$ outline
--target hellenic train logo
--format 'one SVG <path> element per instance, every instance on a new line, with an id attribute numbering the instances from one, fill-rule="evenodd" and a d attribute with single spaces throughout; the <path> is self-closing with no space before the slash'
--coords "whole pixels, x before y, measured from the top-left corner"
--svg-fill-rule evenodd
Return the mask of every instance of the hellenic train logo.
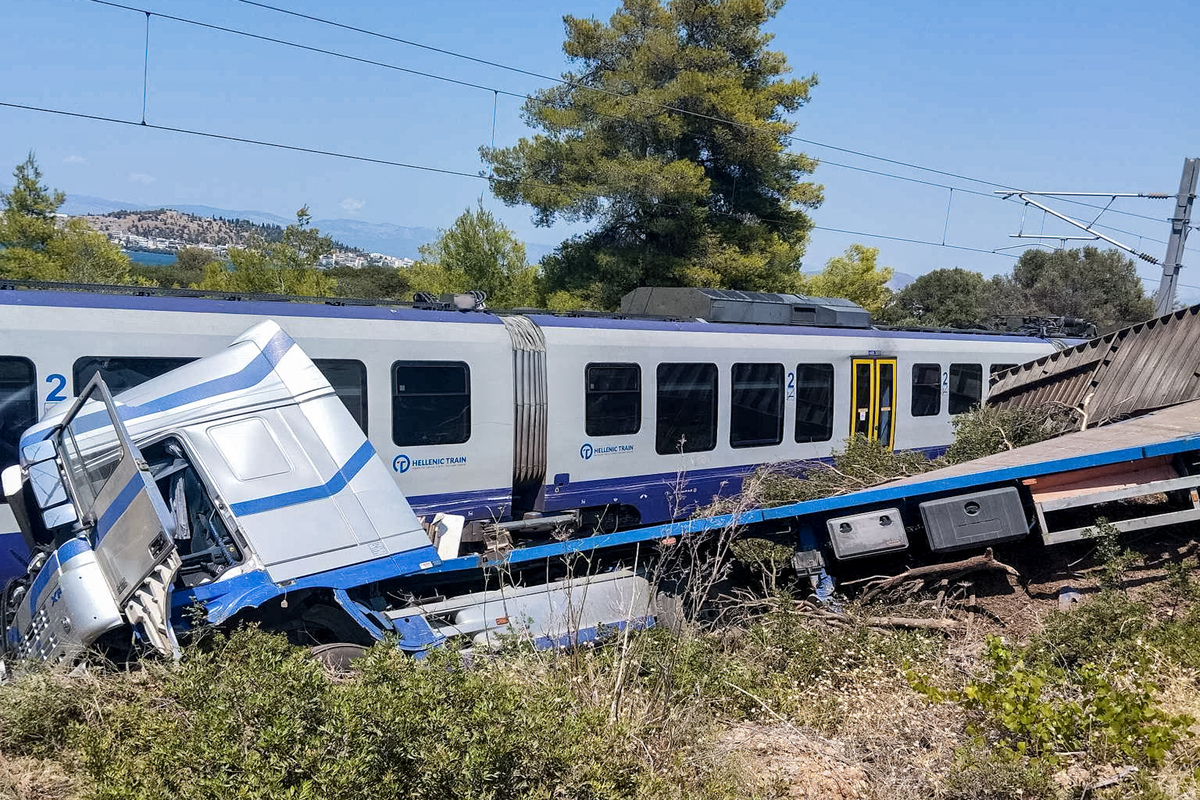
<path id="1" fill-rule="evenodd" d="M 583 460 L 589 460 L 594 456 L 598 457 L 633 452 L 635 448 L 633 445 L 619 445 L 596 447 L 589 443 L 584 443 L 580 449 L 580 455 Z"/>
<path id="2" fill-rule="evenodd" d="M 468 462 L 467 456 L 443 456 L 439 457 L 410 459 L 406 454 L 398 454 L 393 461 L 393 470 L 398 473 L 403 474 L 410 470 L 461 466 Z"/>

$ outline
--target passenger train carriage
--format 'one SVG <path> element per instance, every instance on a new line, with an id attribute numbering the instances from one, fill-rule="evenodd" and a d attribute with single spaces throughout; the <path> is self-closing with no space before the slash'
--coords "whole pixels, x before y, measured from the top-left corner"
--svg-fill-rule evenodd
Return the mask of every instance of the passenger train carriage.
<path id="1" fill-rule="evenodd" d="M 990 372 L 1048 354 L 1056 347 L 1050 339 L 1023 336 L 875 329 L 862 311 L 842 301 L 684 289 L 674 299 L 700 298 L 712 313 L 658 317 L 510 314 L 417 307 L 335 305 L 4 289 L 0 297 L 0 469 L 14 463 L 21 434 L 50 408 L 71 399 L 99 372 L 115 394 L 215 351 L 258 320 L 275 319 L 300 343 L 328 379 L 420 516 L 444 511 L 475 520 L 538 524 L 540 520 L 610 529 L 662 522 L 741 488 L 742 478 L 764 463 L 825 458 L 854 432 L 902 449 L 941 451 L 952 438 L 951 416 L 982 402 Z M 10 510 L 0 505 L 0 576 L 23 571 L 27 553 Z M 822 322 L 831 324 L 760 324 L 778 319 Z"/>

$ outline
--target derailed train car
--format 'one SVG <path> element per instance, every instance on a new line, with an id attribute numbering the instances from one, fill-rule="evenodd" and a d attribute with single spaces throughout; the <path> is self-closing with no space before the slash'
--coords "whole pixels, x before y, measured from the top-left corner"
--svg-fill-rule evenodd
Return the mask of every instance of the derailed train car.
<path id="1" fill-rule="evenodd" d="M 32 555 L 24 575 L 9 582 L 0 598 L 6 660 L 70 661 L 89 647 L 177 650 L 176 633 L 194 623 L 254 620 L 297 641 L 342 656 L 391 635 L 402 650 L 417 654 L 455 638 L 470 648 L 489 648 L 513 634 L 547 647 L 600 637 L 606 629 L 649 626 L 663 609 L 645 567 L 656 551 L 694 534 L 744 527 L 787 535 L 795 551 L 793 565 L 821 595 L 827 587 L 826 563 L 890 556 L 918 545 L 934 556 L 1018 540 L 1038 530 L 1045 545 L 1081 540 L 1098 511 L 1128 498 L 1144 498 L 1111 523 L 1124 532 L 1200 519 L 1200 401 L 848 495 L 653 527 L 622 530 L 544 529 L 540 519 L 493 524 L 480 541 L 465 536 L 465 516 L 442 513 L 423 524 L 324 375 L 290 336 L 274 323 L 264 321 L 223 350 L 112 397 L 102 377 L 92 377 L 78 400 L 29 429 L 22 438 L 20 462 L 0 474 L 5 494 Z"/>
<path id="2" fill-rule="evenodd" d="M 274 318 L 304 347 L 384 462 L 417 514 L 452 513 L 467 518 L 465 538 L 478 540 L 482 523 L 497 520 L 532 527 L 624 531 L 681 517 L 718 494 L 737 494 L 746 475 L 765 463 L 826 458 L 853 432 L 869 435 L 897 448 L 936 452 L 952 440 L 952 416 L 984 400 L 989 372 L 1051 353 L 1056 344 L 1044 338 L 998 334 L 884 330 L 871 327 L 865 312 L 843 301 L 701 289 L 644 290 L 654 296 L 623 316 L 511 313 L 393 305 L 335 305 L 270 301 L 0 289 L 0 468 L 14 462 L 21 433 L 42 415 L 77 396 L 97 373 L 118 393 L 218 350 L 255 322 Z M 0 580 L 21 571 L 28 556 L 7 503 L 0 503 Z M 679 473 L 689 476 L 685 496 L 675 490 Z"/>

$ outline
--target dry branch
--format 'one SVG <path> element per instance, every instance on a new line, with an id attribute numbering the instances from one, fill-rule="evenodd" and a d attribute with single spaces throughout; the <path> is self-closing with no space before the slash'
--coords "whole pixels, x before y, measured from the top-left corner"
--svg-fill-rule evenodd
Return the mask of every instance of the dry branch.
<path id="1" fill-rule="evenodd" d="M 899 586 L 906 586 L 914 580 L 923 583 L 932 578 L 943 579 L 950 581 L 971 573 L 988 570 L 998 570 L 1019 578 L 1019 571 L 995 559 L 991 547 L 982 555 L 955 562 L 911 568 L 900 574 L 869 584 L 861 599 L 864 603 Z"/>
<path id="2" fill-rule="evenodd" d="M 802 612 L 824 623 L 842 626 L 859 624 L 874 628 L 898 628 L 940 630 L 945 632 L 963 629 L 963 622 L 949 618 L 921 618 L 890 616 L 878 616 L 856 617 L 822 608 L 808 601 L 801 601 L 796 604 Z"/>

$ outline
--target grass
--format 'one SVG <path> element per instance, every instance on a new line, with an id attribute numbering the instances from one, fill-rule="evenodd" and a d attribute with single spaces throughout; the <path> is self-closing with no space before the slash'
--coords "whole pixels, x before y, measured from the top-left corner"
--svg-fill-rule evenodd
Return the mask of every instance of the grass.
<path id="1" fill-rule="evenodd" d="M 1050 612 L 1025 642 L 986 641 L 980 629 L 1000 633 L 984 614 L 965 636 L 881 631 L 854 622 L 861 613 L 853 604 L 840 624 L 821 624 L 798 610 L 789 593 L 789 549 L 773 539 L 738 538 L 733 530 L 677 552 L 666 579 L 683 573 L 701 590 L 681 603 L 684 620 L 567 652 L 536 652 L 520 645 L 467 666 L 455 651 L 439 650 L 420 662 L 384 643 L 372 648 L 351 675 L 331 675 L 307 652 L 254 628 L 213 634 L 190 646 L 179 663 L 148 662 L 128 672 L 101 667 L 73 675 L 34 669 L 0 686 L 0 798 L 340 798 L 341 797 L 507 800 L 830 797 L 891 800 L 1078 799 L 1085 789 L 1128 763 L 1142 770 L 1112 788 L 1086 789 L 1087 797 L 1200 798 L 1200 593 L 1194 559 L 1165 568 L 1154 589 L 1129 592 L 1123 572 L 1101 573 L 1106 585 L 1070 612 Z M 744 496 L 719 510 L 840 492 L 929 468 L 919 456 L 891 453 L 853 440 L 831 467 L 814 468 L 805 482 L 777 473 L 759 475 Z M 972 416 L 960 434 L 969 453 L 995 450 L 1046 434 L 1055 420 L 1034 415 L 1017 419 Z M 701 602 L 735 576 L 759 592 L 714 611 Z"/>
<path id="2" fill-rule="evenodd" d="M 466 668 L 458 654 L 444 649 L 419 662 L 384 644 L 374 647 L 351 676 L 331 676 L 308 652 L 253 628 L 208 638 L 177 663 L 149 662 L 132 671 L 95 670 L 72 676 L 36 669 L 0 687 L 0 796 L 66 798 L 284 798 L 369 796 L 383 798 L 682 798 L 787 797 L 801 786 L 813 796 L 900 798 L 1067 798 L 1122 764 L 1140 763 L 1139 783 L 1121 787 L 1145 796 L 1196 797 L 1197 731 L 1182 729 L 1151 758 L 1121 745 L 1122 713 L 1140 724 L 1183 714 L 1200 717 L 1200 611 L 1155 619 L 1151 604 L 1103 591 L 1067 614 L 1052 613 L 1027 645 L 1008 645 L 1004 659 L 984 658 L 969 639 L 947 643 L 942 636 L 817 625 L 780 594 L 766 610 L 728 619 L 721 628 L 653 629 L 567 653 L 516 649 Z M 1064 756 L 1015 746 L 1034 723 L 991 710 L 930 702 L 908 684 L 906 672 L 930 674 L 947 693 L 991 680 L 994 695 L 1007 691 L 1017 658 L 1046 688 L 1023 707 L 1050 714 L 1086 706 L 1082 684 L 1063 677 L 1093 668 L 1106 670 L 1103 691 L 1134 709 L 1105 717 L 1105 741 Z M 1136 690 L 1141 679 L 1146 698 L 1115 692 Z"/>

